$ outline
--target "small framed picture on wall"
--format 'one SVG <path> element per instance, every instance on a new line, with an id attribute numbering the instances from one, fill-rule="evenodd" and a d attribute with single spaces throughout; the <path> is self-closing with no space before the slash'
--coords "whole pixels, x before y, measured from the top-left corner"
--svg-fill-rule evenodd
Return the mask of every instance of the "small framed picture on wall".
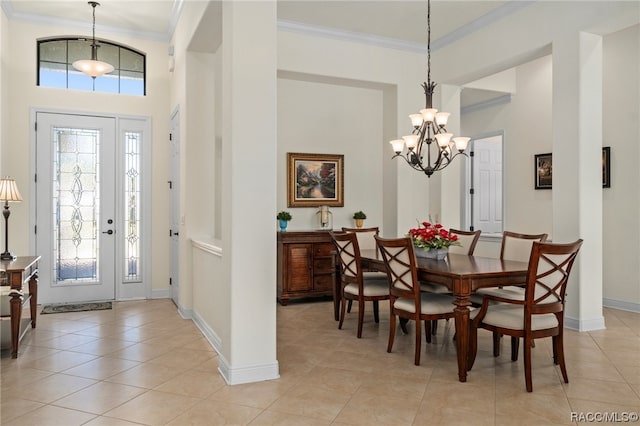
<path id="1" fill-rule="evenodd" d="M 535 154 L 535 189 L 552 189 L 552 176 L 553 178 L 552 170 L 552 153 L 546 153 L 544 154 Z"/>

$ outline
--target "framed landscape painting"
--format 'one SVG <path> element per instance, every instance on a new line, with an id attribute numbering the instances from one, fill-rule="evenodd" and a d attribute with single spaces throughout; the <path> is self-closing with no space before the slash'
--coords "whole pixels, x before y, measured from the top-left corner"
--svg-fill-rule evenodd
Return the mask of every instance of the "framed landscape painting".
<path id="1" fill-rule="evenodd" d="M 315 207 L 323 205 L 340 207 L 344 205 L 344 198 L 343 191 L 344 185 L 343 180 L 344 172 L 343 155 L 331 154 L 319 154 L 287 153 L 287 207 Z"/>

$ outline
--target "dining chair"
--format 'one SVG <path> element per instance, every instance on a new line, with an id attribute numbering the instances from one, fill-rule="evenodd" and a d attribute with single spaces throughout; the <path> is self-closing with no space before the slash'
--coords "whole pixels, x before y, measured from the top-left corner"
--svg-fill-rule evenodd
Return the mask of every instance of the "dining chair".
<path id="1" fill-rule="evenodd" d="M 420 365 L 421 345 L 421 321 L 424 321 L 427 344 L 431 342 L 431 332 L 430 321 L 441 319 L 446 319 L 454 317 L 454 298 L 449 295 L 421 292 L 417 276 L 416 261 L 413 244 L 410 238 L 386 239 L 376 236 L 375 238 L 387 269 L 390 299 L 390 319 L 389 338 L 387 352 L 391 352 L 393 347 L 396 329 L 396 318 L 415 321 L 415 354 L 414 361 L 415 365 Z"/>
<path id="2" fill-rule="evenodd" d="M 538 234 L 526 234 L 509 231 L 503 231 L 503 235 L 501 243 L 500 260 L 511 260 L 525 262 L 529 261 L 532 248 L 534 242 L 546 242 L 548 236 L 546 233 Z M 524 300 L 525 294 L 523 287 L 525 283 L 520 286 L 496 287 L 483 288 L 476 291 L 470 298 L 472 305 L 478 307 L 482 304 L 484 295 L 489 295 L 512 300 Z M 511 357 L 512 361 L 517 361 L 519 349 L 519 338 L 511 336 Z M 494 333 L 493 337 L 494 341 L 494 356 L 499 356 L 500 346 L 499 344 L 501 336 L 499 333 Z M 535 343 L 531 344 L 535 347 Z"/>
<path id="3" fill-rule="evenodd" d="M 524 356 L 526 388 L 528 392 L 532 392 L 531 358 L 531 349 L 534 339 L 552 337 L 552 343 L 554 364 L 559 365 L 565 383 L 568 383 L 564 354 L 563 340 L 565 293 L 570 272 L 583 241 L 579 239 L 572 243 L 562 244 L 534 242 L 531 251 L 525 289 L 524 300 L 514 300 L 493 295 L 485 295 L 481 307 L 470 314 L 470 338 L 468 360 L 468 369 L 471 370 L 477 354 L 477 329 L 482 328 L 501 334 L 524 339 Z"/>
<path id="4" fill-rule="evenodd" d="M 341 329 L 344 321 L 347 301 L 358 300 L 358 318 L 357 337 L 361 339 L 364 319 L 365 301 L 373 301 L 374 322 L 379 323 L 379 301 L 389 299 L 389 287 L 386 274 L 376 273 L 366 273 L 362 270 L 360 251 L 357 236 L 352 232 L 329 232 L 336 248 L 340 266 L 340 315 L 338 328 Z"/>
<path id="5" fill-rule="evenodd" d="M 376 242 L 374 238 L 375 236 L 379 235 L 379 227 L 356 228 L 342 227 L 342 231 L 355 233 L 358 241 L 359 249 L 362 250 L 376 250 Z M 386 280 L 386 274 L 370 269 L 365 269 L 365 277 L 369 278 L 377 276 L 383 276 Z M 351 313 L 352 304 L 353 300 L 349 298 L 347 308 L 347 313 Z"/>

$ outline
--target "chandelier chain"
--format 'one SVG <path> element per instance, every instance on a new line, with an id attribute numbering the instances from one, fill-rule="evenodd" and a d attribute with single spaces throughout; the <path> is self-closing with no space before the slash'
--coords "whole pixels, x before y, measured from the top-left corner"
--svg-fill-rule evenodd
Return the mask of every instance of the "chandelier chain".
<path id="1" fill-rule="evenodd" d="M 96 44 L 95 35 L 95 23 L 96 19 L 95 18 L 95 14 L 96 6 L 100 5 L 99 4 L 99 3 L 92 1 L 88 3 L 92 6 L 93 23 L 92 28 L 92 45 L 94 45 Z"/>
<path id="2" fill-rule="evenodd" d="M 428 58 L 427 67 L 427 82 L 430 87 L 431 82 L 430 75 L 431 75 L 430 64 L 431 57 L 430 40 L 431 31 L 430 20 L 430 16 L 431 8 L 430 1 L 428 1 L 427 16 L 427 60 Z"/>

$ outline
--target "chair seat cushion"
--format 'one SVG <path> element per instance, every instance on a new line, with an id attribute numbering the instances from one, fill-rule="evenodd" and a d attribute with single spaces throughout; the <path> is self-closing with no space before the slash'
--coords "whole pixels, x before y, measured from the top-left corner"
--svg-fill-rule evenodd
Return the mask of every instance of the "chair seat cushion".
<path id="1" fill-rule="evenodd" d="M 379 280 L 383 280 L 387 281 L 388 279 L 386 272 L 372 271 L 363 271 L 363 278 L 366 280 L 376 279 Z"/>
<path id="2" fill-rule="evenodd" d="M 363 295 L 369 297 L 384 296 L 389 295 L 389 287 L 385 274 L 384 279 L 365 279 L 363 283 Z M 353 283 L 348 283 L 344 288 L 344 292 L 350 294 L 355 295 L 359 295 L 359 289 L 357 284 Z"/>
<path id="3" fill-rule="evenodd" d="M 451 290 L 448 289 L 445 285 L 441 284 L 426 282 L 421 281 L 420 284 L 420 290 L 421 292 L 425 292 L 441 294 L 451 294 Z"/>
<path id="4" fill-rule="evenodd" d="M 453 312 L 455 305 L 453 304 L 454 298 L 450 296 L 446 295 L 430 293 L 421 293 L 421 314 L 432 315 L 444 314 Z M 394 303 L 394 308 L 413 313 L 415 313 L 415 304 L 413 299 L 405 298 L 397 298 Z"/>
<path id="5" fill-rule="evenodd" d="M 491 287 L 479 289 L 476 293 L 479 295 L 486 295 L 495 296 L 511 300 L 518 300 L 523 301 L 525 297 L 525 289 L 520 287 L 514 286 L 510 286 L 501 288 L 497 287 Z"/>
<path id="6" fill-rule="evenodd" d="M 505 328 L 517 330 L 524 330 L 524 307 L 521 305 L 516 306 L 505 303 L 490 305 L 485 316 L 482 321 L 485 324 Z M 553 328 L 558 326 L 557 317 L 553 314 L 532 315 L 532 330 L 541 330 Z M 479 310 L 470 313 L 470 318 L 474 320 Z"/>

